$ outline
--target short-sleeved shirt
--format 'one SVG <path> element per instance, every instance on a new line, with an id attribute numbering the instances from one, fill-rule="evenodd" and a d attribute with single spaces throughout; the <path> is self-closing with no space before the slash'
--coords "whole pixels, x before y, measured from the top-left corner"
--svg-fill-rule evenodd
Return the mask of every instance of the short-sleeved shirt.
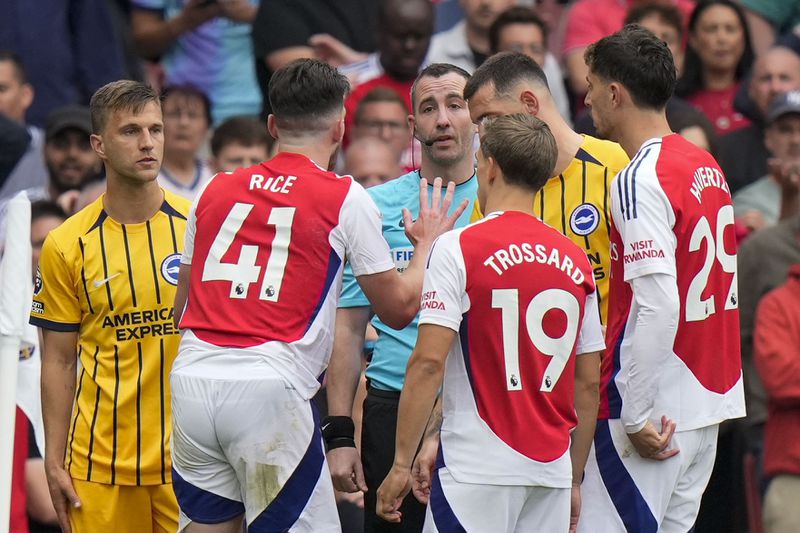
<path id="1" fill-rule="evenodd" d="M 304 155 L 284 152 L 256 166 L 216 175 L 198 196 L 190 211 L 182 264 L 191 265 L 188 303 L 180 325 L 186 331 L 174 369 L 190 372 L 195 362 L 211 362 L 240 375 L 244 367 L 253 372 L 265 363 L 282 374 L 307 399 L 319 388 L 318 379 L 326 368 L 332 347 L 335 312 L 341 289 L 343 265 L 346 257 L 356 276 L 385 272 L 393 268 L 387 245 L 380 233 L 380 212 L 363 188 L 348 176 L 339 176 L 320 167 Z M 200 377 L 213 378 L 219 376 L 201 373 Z"/>
<path id="2" fill-rule="evenodd" d="M 256 82 L 255 65 L 251 40 L 251 24 L 239 23 L 223 17 L 217 17 L 180 36 L 164 54 L 161 61 L 165 71 L 167 85 L 190 85 L 205 92 L 212 102 L 212 113 L 214 124 L 218 124 L 227 118 L 244 115 L 257 115 L 261 109 L 261 93 Z M 186 2 L 182 0 L 133 0 L 133 8 L 161 12 L 165 20 L 172 19 L 180 13 Z M 260 0 L 248 0 L 252 5 L 258 6 Z"/>
<path id="3" fill-rule="evenodd" d="M 75 406 L 69 429 L 65 461 L 72 478 L 115 485 L 156 485 L 170 482 L 170 437 L 171 429 L 169 371 L 177 352 L 180 332 L 173 326 L 173 305 L 189 201 L 164 191 L 164 201 L 159 211 L 145 223 L 122 224 L 111 218 L 103 208 L 103 196 L 51 231 L 43 244 L 35 287 L 30 322 L 36 326 L 55 331 L 78 332 L 78 354 L 80 369 L 77 379 Z"/>
<path id="4" fill-rule="evenodd" d="M 609 251 L 611 222 L 610 209 L 610 185 L 614 177 L 629 162 L 629 158 L 619 144 L 585 135 L 577 154 L 561 174 L 550 179 L 537 194 L 534 205 L 534 214 L 547 224 L 555 228 L 585 250 L 593 269 L 597 285 L 601 323 L 606 324 L 611 260 Z M 471 221 L 480 220 L 481 214 L 477 202 Z"/>
<path id="5" fill-rule="evenodd" d="M 391 250 L 391 258 L 396 269 L 401 272 L 406 269 L 413 255 L 413 247 L 405 234 L 403 223 L 402 208 L 409 208 L 414 219 L 419 211 L 419 186 L 420 174 L 416 171 L 404 175 L 394 180 L 366 190 L 380 209 L 382 220 L 382 232 Z M 404 329 L 396 330 L 384 324 L 376 315 L 371 321 L 379 335 L 375 345 L 371 361 L 366 372 L 372 386 L 382 390 L 401 391 L 404 382 L 406 365 L 416 342 L 418 325 L 417 317 Z M 348 267 L 345 272 L 342 296 L 339 303 L 339 307 L 350 307 L 369 306 L 369 302 Z M 456 223 L 456 228 L 468 225 L 470 211 L 477 194 L 477 179 L 474 175 L 468 180 L 456 186 L 453 207 L 457 206 L 465 199 L 471 203 Z"/>
<path id="6" fill-rule="evenodd" d="M 459 332 L 447 356 L 442 396 L 443 417 L 440 454 L 455 480 L 465 483 L 567 487 L 571 486 L 570 433 L 577 423 L 574 401 L 575 355 L 599 351 L 605 347 L 600 322 L 596 310 L 595 285 L 590 264 L 583 250 L 563 235 L 531 215 L 515 211 L 490 213 L 484 220 L 441 236 L 433 246 L 427 265 L 421 302 L 420 325 L 433 324 Z"/>
<path id="7" fill-rule="evenodd" d="M 740 344 L 734 215 L 728 183 L 713 157 L 676 134 L 648 140 L 612 184 L 612 208 L 614 227 L 612 234 L 612 281 L 607 338 L 608 354 L 603 358 L 600 418 L 620 418 L 631 361 L 638 356 L 631 349 L 637 326 L 638 304 L 634 301 L 630 283 L 636 278 L 653 274 L 664 274 L 676 278 L 680 303 L 680 314 L 672 354 L 660 367 L 654 399 L 653 416 L 667 415 L 676 421 L 679 431 L 693 430 L 745 415 Z"/>

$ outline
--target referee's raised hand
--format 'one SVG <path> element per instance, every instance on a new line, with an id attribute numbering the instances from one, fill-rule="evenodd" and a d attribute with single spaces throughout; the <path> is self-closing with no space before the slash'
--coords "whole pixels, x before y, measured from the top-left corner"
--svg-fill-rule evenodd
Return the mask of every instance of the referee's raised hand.
<path id="1" fill-rule="evenodd" d="M 420 178 L 420 205 L 418 218 L 413 220 L 411 213 L 407 208 L 403 208 L 403 217 L 406 236 L 415 247 L 421 244 L 430 244 L 440 235 L 452 229 L 455 223 L 470 203 L 464 199 L 461 204 L 455 208 L 452 214 L 448 215 L 455 191 L 455 185 L 452 181 L 448 183 L 444 197 L 441 196 L 442 179 L 438 177 L 434 180 L 431 200 L 429 200 L 428 183 L 425 178 Z"/>

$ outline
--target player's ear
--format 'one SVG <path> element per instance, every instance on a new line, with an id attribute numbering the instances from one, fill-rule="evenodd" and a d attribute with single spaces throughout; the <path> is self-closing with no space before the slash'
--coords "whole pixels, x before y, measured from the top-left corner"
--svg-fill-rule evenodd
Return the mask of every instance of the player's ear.
<path id="1" fill-rule="evenodd" d="M 615 82 L 611 82 L 608 86 L 610 101 L 612 107 L 619 107 L 622 102 L 623 93 L 624 89 L 621 85 Z"/>
<path id="2" fill-rule="evenodd" d="M 104 161 L 107 159 L 105 154 L 104 147 L 104 143 L 101 135 L 95 134 L 90 134 L 90 143 L 94 151 L 100 159 Z"/>
<path id="3" fill-rule="evenodd" d="M 533 116 L 537 116 L 540 108 L 539 98 L 530 90 L 524 90 L 520 95 L 520 100 L 525 108 L 527 113 Z"/>
<path id="4" fill-rule="evenodd" d="M 409 130 L 413 132 L 415 127 L 415 118 L 413 114 L 409 114 L 407 117 L 407 121 L 409 128 Z"/>
<path id="5" fill-rule="evenodd" d="M 487 164 L 487 177 L 486 181 L 489 186 L 493 186 L 495 181 L 501 173 L 500 167 L 499 166 L 494 158 L 490 156 L 486 158 Z"/>
<path id="6" fill-rule="evenodd" d="M 275 123 L 275 118 L 273 114 L 269 114 L 267 118 L 267 129 L 269 133 L 275 140 L 279 139 L 278 131 L 277 127 Z"/>
<path id="7" fill-rule="evenodd" d="M 344 116 L 339 120 L 337 120 L 333 126 L 331 131 L 332 135 L 332 140 L 336 143 L 341 143 L 343 139 L 345 131 L 345 125 Z"/>

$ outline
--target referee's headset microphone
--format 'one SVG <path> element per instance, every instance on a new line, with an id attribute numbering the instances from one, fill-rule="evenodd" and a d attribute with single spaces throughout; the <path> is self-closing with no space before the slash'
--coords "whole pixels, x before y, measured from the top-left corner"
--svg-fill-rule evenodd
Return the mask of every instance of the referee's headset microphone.
<path id="1" fill-rule="evenodd" d="M 413 134 L 412 132 L 413 137 L 426 146 L 430 147 L 434 145 L 435 143 L 435 139 L 426 139 L 421 137 L 417 132 L 416 125 L 413 129 Z"/>

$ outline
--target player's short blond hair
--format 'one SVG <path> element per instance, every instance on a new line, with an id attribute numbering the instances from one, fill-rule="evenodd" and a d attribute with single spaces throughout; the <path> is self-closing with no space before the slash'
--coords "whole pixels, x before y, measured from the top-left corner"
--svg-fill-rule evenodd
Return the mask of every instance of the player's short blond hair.
<path id="1" fill-rule="evenodd" d="M 96 91 L 92 97 L 90 103 L 91 120 L 93 133 L 98 134 L 102 132 L 108 121 L 109 116 L 114 112 L 120 110 L 131 111 L 138 114 L 147 104 L 152 102 L 161 105 L 160 96 L 153 88 L 140 82 L 129 80 L 119 80 L 107 84 Z"/>

